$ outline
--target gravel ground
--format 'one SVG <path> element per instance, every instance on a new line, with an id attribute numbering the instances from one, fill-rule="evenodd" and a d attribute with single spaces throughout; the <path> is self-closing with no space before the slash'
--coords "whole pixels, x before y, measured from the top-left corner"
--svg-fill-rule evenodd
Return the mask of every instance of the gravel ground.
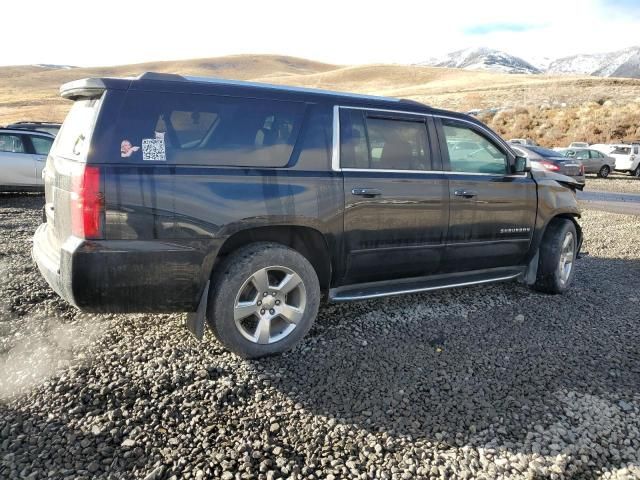
<path id="1" fill-rule="evenodd" d="M 225 352 L 209 334 L 204 343 L 193 341 L 182 327 L 182 315 L 85 315 L 70 308 L 50 291 L 29 260 L 30 238 L 40 219 L 41 196 L 0 196 L 0 478 L 145 478 L 149 479 L 408 478 L 640 478 L 640 344 L 638 279 L 640 275 L 640 217 L 586 211 L 583 220 L 588 255 L 578 262 L 575 285 L 565 296 L 544 296 L 513 283 L 322 307 L 318 321 L 301 347 L 286 355 L 261 361 L 243 361 Z"/>
<path id="2" fill-rule="evenodd" d="M 627 193 L 633 193 L 640 194 L 640 178 L 632 177 L 625 174 L 613 174 L 605 179 L 596 177 L 595 175 L 587 175 L 586 180 L 585 191 L 605 191 Z"/>

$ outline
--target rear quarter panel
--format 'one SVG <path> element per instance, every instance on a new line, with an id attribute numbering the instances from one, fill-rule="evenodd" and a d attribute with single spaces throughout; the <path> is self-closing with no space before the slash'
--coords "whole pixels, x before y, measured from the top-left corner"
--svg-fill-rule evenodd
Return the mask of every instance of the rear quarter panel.
<path id="1" fill-rule="evenodd" d="M 336 172 L 288 169 L 252 169 L 197 166 L 136 166 L 111 164 L 105 167 L 106 229 L 106 240 L 160 241 L 193 251 L 188 257 L 192 265 L 177 266 L 176 275 L 191 285 L 181 287 L 193 289 L 195 299 L 209 277 L 218 251 L 226 239 L 239 231 L 263 226 L 290 225 L 309 227 L 319 231 L 325 238 L 334 259 L 342 231 L 343 192 L 341 179 Z"/>

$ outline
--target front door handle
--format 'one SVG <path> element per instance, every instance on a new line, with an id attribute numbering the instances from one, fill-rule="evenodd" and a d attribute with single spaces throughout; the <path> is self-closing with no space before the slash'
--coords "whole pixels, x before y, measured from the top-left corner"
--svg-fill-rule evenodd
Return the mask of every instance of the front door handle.
<path id="1" fill-rule="evenodd" d="M 455 190 L 454 193 L 455 196 L 458 196 L 466 198 L 472 198 L 477 196 L 477 192 L 468 190 Z"/>
<path id="2" fill-rule="evenodd" d="M 381 191 L 377 189 L 367 188 L 355 188 L 350 192 L 355 196 L 362 196 L 368 198 L 372 198 L 378 196 L 379 196 L 383 193 Z"/>

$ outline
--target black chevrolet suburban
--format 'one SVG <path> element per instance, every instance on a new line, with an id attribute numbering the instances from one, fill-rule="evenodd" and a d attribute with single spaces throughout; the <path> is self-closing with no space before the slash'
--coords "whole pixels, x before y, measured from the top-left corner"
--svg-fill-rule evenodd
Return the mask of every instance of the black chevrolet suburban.
<path id="1" fill-rule="evenodd" d="M 413 101 L 225 80 L 147 73 L 135 78 L 90 78 L 62 85 L 60 95 L 75 102 L 50 152 L 44 173 L 46 197 L 43 223 L 35 233 L 33 256 L 46 280 L 59 295 L 82 310 L 105 312 L 187 312 L 187 327 L 201 339 L 206 323 L 221 342 L 239 356 L 254 358 L 289 350 L 309 331 L 322 300 L 340 302 L 516 279 L 547 293 L 561 293 L 570 285 L 582 239 L 575 189 L 582 187 L 571 178 L 549 172 L 532 172 L 526 159 L 516 156 L 508 144 L 482 123 L 466 115 L 432 108 Z"/>

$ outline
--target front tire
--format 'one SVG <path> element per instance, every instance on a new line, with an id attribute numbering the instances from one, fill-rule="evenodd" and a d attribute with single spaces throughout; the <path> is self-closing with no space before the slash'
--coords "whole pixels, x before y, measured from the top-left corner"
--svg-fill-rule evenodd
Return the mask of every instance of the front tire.
<path id="1" fill-rule="evenodd" d="M 609 166 L 607 165 L 603 165 L 599 171 L 598 170 L 597 176 L 601 178 L 607 178 L 609 175 L 611 171 Z"/>
<path id="2" fill-rule="evenodd" d="M 574 274 L 575 261 L 577 253 L 578 238 L 574 223 L 566 219 L 556 219 L 551 222 L 546 231 L 540 248 L 538 268 L 536 281 L 533 286 L 534 290 L 552 294 L 564 293 L 571 284 Z"/>
<path id="3" fill-rule="evenodd" d="M 208 322 L 214 334 L 226 348 L 243 358 L 253 359 L 285 352 L 297 344 L 308 332 L 316 317 L 320 301 L 320 287 L 316 272 L 307 259 L 298 252 L 283 245 L 263 242 L 249 245 L 238 250 L 227 257 L 214 274 L 211 291 L 208 301 Z"/>

